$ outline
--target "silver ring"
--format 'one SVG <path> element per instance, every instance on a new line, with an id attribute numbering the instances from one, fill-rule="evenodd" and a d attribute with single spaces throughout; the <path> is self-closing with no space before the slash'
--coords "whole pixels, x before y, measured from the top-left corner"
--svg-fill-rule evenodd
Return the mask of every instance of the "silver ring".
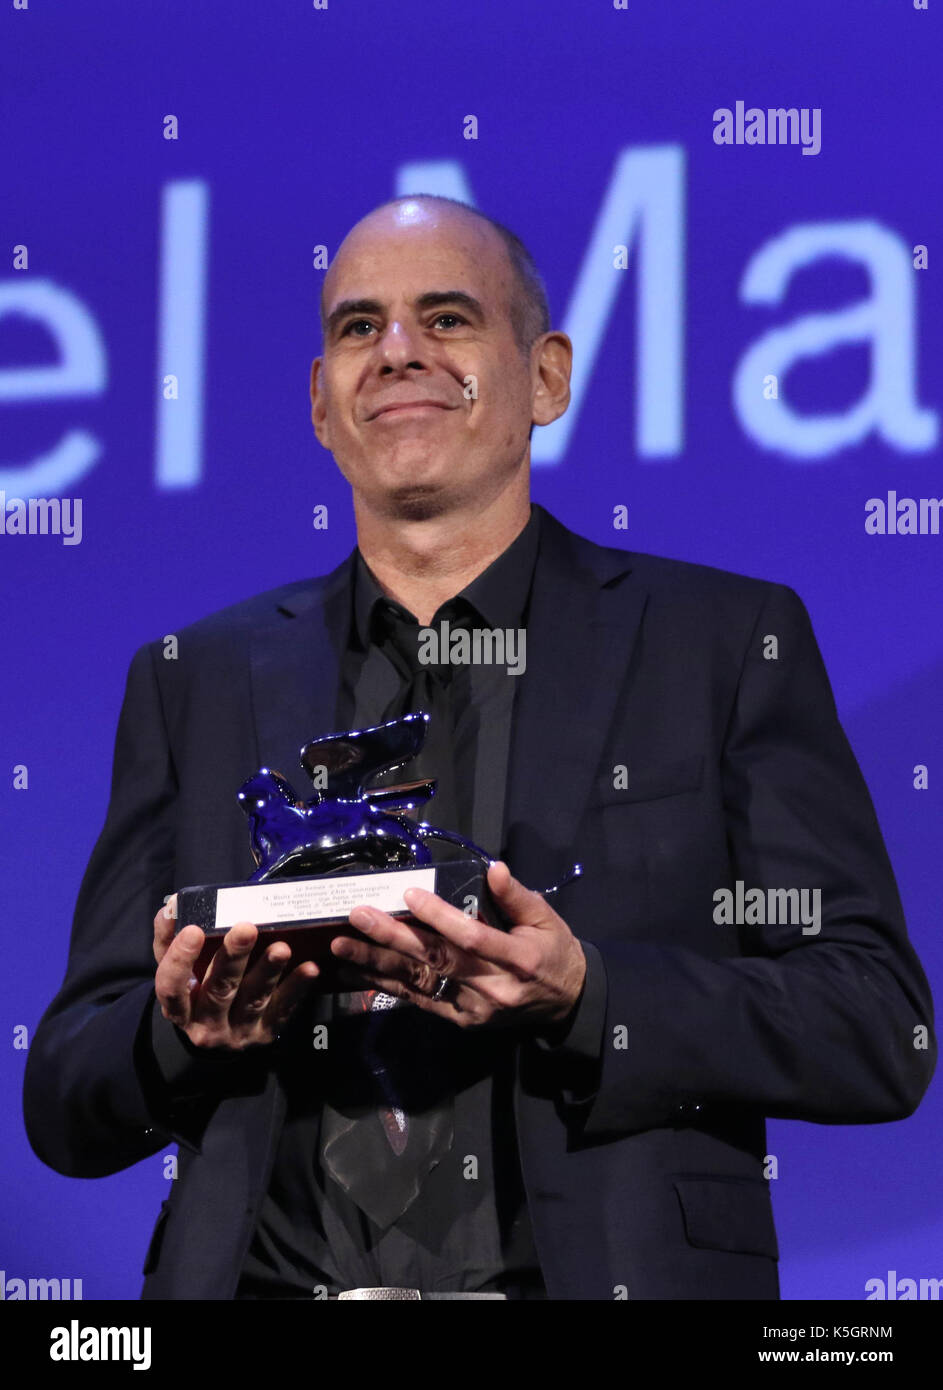
<path id="1" fill-rule="evenodd" d="M 443 998 L 444 994 L 450 983 L 449 977 L 445 976 L 439 976 L 437 986 L 434 992 L 430 997 L 432 1001 L 439 1001 Z"/>

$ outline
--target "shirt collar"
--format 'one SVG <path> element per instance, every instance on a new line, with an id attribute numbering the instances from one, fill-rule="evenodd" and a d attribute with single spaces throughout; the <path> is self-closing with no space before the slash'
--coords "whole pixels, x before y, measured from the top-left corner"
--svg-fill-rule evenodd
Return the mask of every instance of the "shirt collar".
<path id="1" fill-rule="evenodd" d="M 532 506 L 529 520 L 514 541 L 455 597 L 464 599 L 484 621 L 485 626 L 505 629 L 523 626 L 539 546 L 540 528 L 540 511 Z M 353 615 L 356 634 L 363 649 L 369 645 L 372 615 L 377 604 L 382 603 L 408 611 L 384 594 L 358 548 L 355 553 Z M 444 603 L 434 615 L 433 625 L 438 623 Z"/>

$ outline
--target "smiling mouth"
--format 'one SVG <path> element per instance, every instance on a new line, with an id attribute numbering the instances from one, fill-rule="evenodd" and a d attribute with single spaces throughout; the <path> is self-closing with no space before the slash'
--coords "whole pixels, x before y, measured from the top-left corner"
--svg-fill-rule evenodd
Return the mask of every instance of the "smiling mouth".
<path id="1" fill-rule="evenodd" d="M 382 409 L 370 418 L 374 420 L 387 416 L 408 414 L 416 412 L 435 411 L 442 411 L 450 408 L 433 402 L 424 402 L 420 403 L 408 404 L 390 406 Z"/>

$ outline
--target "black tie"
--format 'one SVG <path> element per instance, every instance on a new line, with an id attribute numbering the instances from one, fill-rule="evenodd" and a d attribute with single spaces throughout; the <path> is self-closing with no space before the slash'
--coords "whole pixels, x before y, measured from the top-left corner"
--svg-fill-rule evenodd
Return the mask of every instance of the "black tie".
<path id="1" fill-rule="evenodd" d="M 390 781 L 429 777 L 436 780 L 435 795 L 421 813 L 421 818 L 450 830 L 468 834 L 471 795 L 461 796 L 457 785 L 456 750 L 455 668 L 449 662 L 439 643 L 439 662 L 427 663 L 420 660 L 420 626 L 399 607 L 388 603 L 377 607 L 374 622 L 377 643 L 397 669 L 406 684 L 385 717 L 393 718 L 405 713 L 423 711 L 430 716 L 423 748 L 409 766 L 389 775 Z M 453 601 L 438 610 L 432 626 L 441 633 L 440 622 L 448 621 L 450 630 L 472 626 L 473 616 L 467 605 Z"/>
<path id="2" fill-rule="evenodd" d="M 448 1049 L 450 1023 L 414 1009 L 375 1009 L 376 990 L 355 992 L 342 1006 L 343 1011 L 359 1015 L 362 1028 L 358 1050 L 365 1070 L 374 1078 L 374 1102 L 342 1111 L 326 1104 L 322 1121 L 323 1161 L 329 1173 L 381 1230 L 391 1226 L 415 1200 L 424 1179 L 450 1149 L 453 1138 L 453 1098 L 437 1085 L 425 1096 L 422 1078 L 429 1049 L 441 1061 Z M 398 671 L 405 684 L 383 717 L 386 721 L 408 712 L 425 712 L 430 716 L 423 748 L 411 763 L 379 779 L 379 785 L 427 777 L 436 779 L 436 795 L 414 815 L 446 829 L 468 834 L 471 796 L 459 798 L 455 767 L 454 669 L 447 660 L 429 663 L 420 660 L 420 626 L 398 605 L 381 601 L 374 609 L 372 638 Z M 437 611 L 434 626 L 447 617 L 451 628 L 473 625 L 473 610 L 454 601 Z"/>

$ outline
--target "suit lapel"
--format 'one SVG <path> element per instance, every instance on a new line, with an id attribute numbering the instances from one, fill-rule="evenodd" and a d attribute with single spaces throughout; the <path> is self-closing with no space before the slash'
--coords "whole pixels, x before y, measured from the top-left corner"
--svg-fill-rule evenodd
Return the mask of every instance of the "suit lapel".
<path id="1" fill-rule="evenodd" d="M 335 714 L 341 658 L 347 640 L 350 611 L 351 576 L 354 558 L 353 552 L 331 573 L 281 604 L 272 622 L 253 631 L 250 646 L 251 684 L 259 753 L 262 765 L 281 771 L 305 800 L 312 792 L 300 763 L 300 750 L 308 740 L 334 731 Z"/>
<path id="2" fill-rule="evenodd" d="M 599 547 L 570 532 L 544 510 L 527 629 L 526 666 L 516 697 L 506 805 L 506 845 L 513 873 L 530 887 L 544 889 L 557 882 L 573 863 L 572 846 L 624 682 L 648 593 L 631 579 L 631 556 Z"/>

